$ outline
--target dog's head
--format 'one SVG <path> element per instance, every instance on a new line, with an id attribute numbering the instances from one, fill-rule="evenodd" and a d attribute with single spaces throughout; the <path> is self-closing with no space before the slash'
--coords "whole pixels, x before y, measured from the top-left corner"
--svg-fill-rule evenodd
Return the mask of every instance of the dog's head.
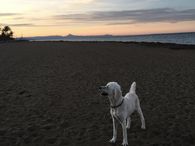
<path id="1" fill-rule="evenodd" d="M 116 82 L 110 82 L 105 86 L 100 86 L 99 89 L 102 96 L 109 96 L 107 97 L 112 98 L 116 99 L 122 96 L 122 93 L 120 85 Z"/>

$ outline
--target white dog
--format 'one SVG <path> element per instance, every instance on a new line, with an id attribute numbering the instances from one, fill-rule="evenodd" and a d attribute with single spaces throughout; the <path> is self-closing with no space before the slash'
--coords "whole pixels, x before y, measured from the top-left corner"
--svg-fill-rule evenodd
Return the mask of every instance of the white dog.
<path id="1" fill-rule="evenodd" d="M 112 117 L 113 123 L 113 136 L 111 140 L 110 141 L 111 143 L 115 143 L 116 142 L 117 134 L 117 121 L 122 125 L 123 135 L 123 141 L 122 145 L 125 146 L 129 145 L 128 144 L 127 135 L 127 127 L 128 129 L 130 128 L 131 118 L 132 117 L 130 117 L 133 112 L 136 111 L 138 112 L 141 119 L 141 124 L 142 122 L 141 128 L 144 129 L 145 129 L 145 120 L 141 109 L 139 100 L 137 95 L 136 94 L 136 84 L 137 83 L 133 82 L 129 91 L 123 98 L 122 93 L 120 85 L 116 82 L 110 82 L 105 86 L 103 86 L 99 87 L 102 96 L 108 96 L 110 103 L 110 112 Z"/>

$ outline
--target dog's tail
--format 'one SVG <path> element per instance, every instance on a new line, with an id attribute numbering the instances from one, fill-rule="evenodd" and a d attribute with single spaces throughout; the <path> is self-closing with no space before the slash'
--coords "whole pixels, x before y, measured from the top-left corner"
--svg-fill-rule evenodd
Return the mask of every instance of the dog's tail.
<path id="1" fill-rule="evenodd" d="M 136 82 L 133 82 L 131 85 L 131 87 L 129 93 L 136 93 Z"/>

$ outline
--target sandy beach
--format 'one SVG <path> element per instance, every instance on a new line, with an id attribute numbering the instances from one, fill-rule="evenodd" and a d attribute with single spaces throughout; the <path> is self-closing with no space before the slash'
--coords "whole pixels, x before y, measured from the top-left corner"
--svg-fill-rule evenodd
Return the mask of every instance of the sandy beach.
<path id="1" fill-rule="evenodd" d="M 107 98 L 100 96 L 98 89 L 99 85 L 104 85 L 110 81 L 117 81 L 121 86 L 123 91 L 123 95 L 129 91 L 130 86 L 133 81 L 137 81 L 137 93 L 139 97 L 146 122 L 146 130 L 141 129 L 141 123 L 137 114 L 133 114 L 131 128 L 128 132 L 128 141 L 130 146 L 191 146 L 195 145 L 195 131 L 194 127 L 195 103 L 195 46 L 153 43 L 133 43 L 111 42 L 13 42 L 13 43 L 0 43 L 0 146 L 106 146 L 112 146 L 108 141 L 112 136 L 112 122 L 109 111 L 109 102 Z M 119 129 L 117 146 L 122 144 L 122 131 L 120 126 Z"/>

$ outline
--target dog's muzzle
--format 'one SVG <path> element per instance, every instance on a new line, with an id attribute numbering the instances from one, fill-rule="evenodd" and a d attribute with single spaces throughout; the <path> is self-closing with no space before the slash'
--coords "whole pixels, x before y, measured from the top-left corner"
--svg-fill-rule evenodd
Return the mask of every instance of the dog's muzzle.
<path id="1" fill-rule="evenodd" d="M 101 92 L 101 95 L 104 96 L 108 96 L 108 93 L 104 92 Z"/>
<path id="2" fill-rule="evenodd" d="M 100 86 L 99 88 L 99 92 L 100 91 L 102 96 L 108 96 L 108 93 L 102 90 L 105 89 L 105 86 Z"/>

